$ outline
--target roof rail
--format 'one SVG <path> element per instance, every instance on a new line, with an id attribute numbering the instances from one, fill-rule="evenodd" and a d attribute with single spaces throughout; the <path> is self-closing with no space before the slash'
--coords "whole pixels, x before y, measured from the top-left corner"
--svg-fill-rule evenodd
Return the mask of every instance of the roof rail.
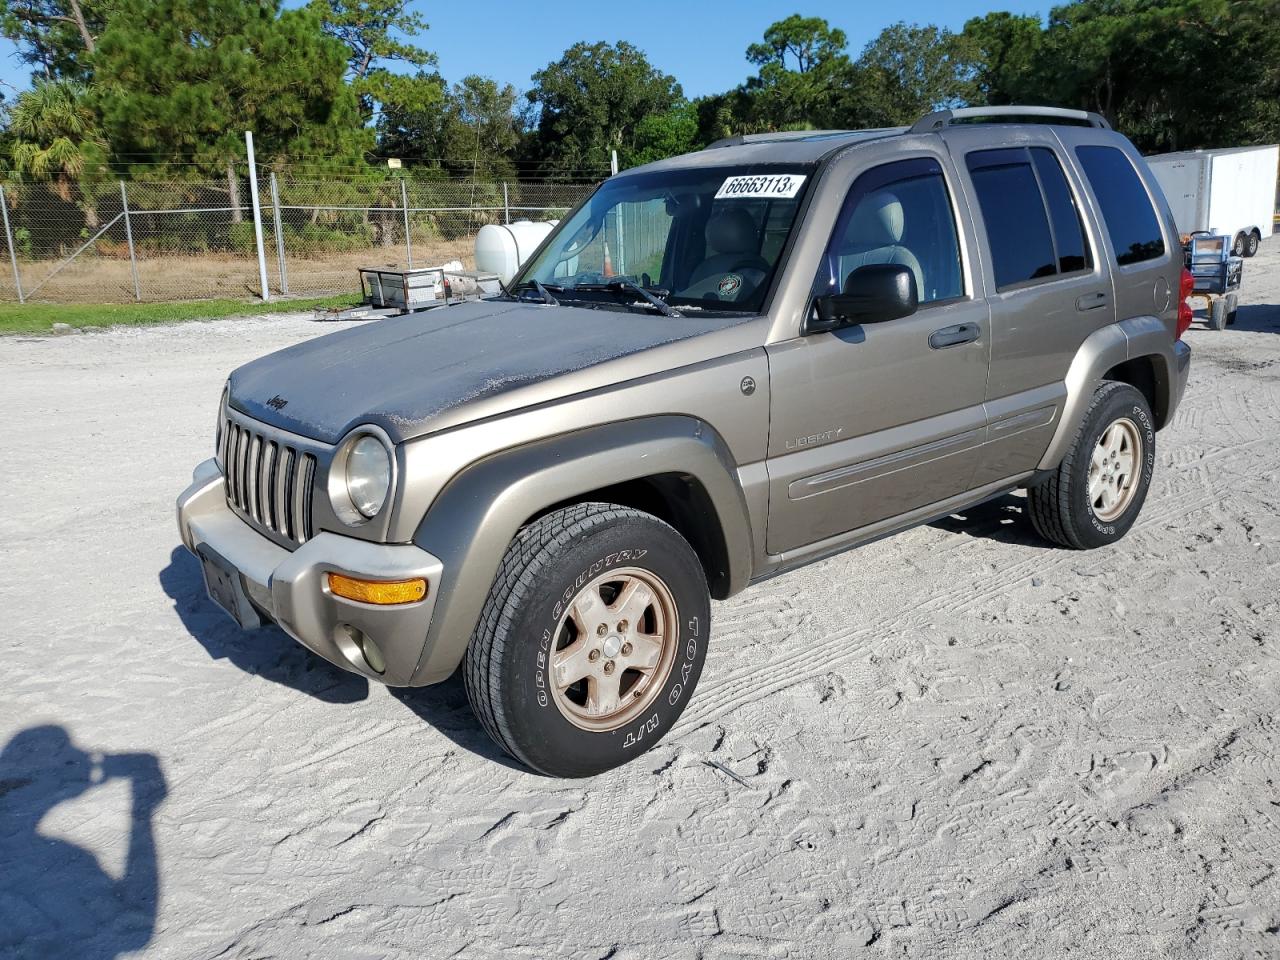
<path id="1" fill-rule="evenodd" d="M 998 122 L 1014 122 L 1019 118 L 1044 118 L 1069 121 L 1102 129 L 1112 129 L 1106 119 L 1099 114 L 1083 110 L 1042 106 L 989 106 L 946 109 L 932 113 L 918 120 L 909 130 L 913 133 L 936 132 L 951 125 L 956 121 L 989 119 Z"/>
<path id="2" fill-rule="evenodd" d="M 732 146 L 741 146 L 746 144 L 780 142 L 834 136 L 857 131 L 833 130 L 799 130 L 795 131 L 778 131 L 750 134 L 736 134 L 713 142 L 705 149 L 714 149 Z"/>

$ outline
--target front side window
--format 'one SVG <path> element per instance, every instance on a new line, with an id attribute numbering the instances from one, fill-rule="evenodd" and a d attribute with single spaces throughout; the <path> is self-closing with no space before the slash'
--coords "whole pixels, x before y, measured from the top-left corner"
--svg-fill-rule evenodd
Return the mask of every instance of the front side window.
<path id="1" fill-rule="evenodd" d="M 589 201 L 558 226 L 544 248 L 518 275 L 512 289 L 529 286 L 536 279 L 564 303 L 581 300 L 604 304 L 619 287 L 632 283 L 656 294 L 673 307 L 693 307 L 703 311 L 752 312 L 760 311 L 815 170 L 812 166 L 756 165 L 668 170 L 619 177 L 605 182 Z"/>
<path id="2" fill-rule="evenodd" d="M 1162 231 L 1150 198 L 1130 159 L 1116 147 L 1096 146 L 1077 146 L 1076 153 L 1100 206 L 1119 265 L 1137 263 L 1163 256 L 1165 249 Z"/>
<path id="3" fill-rule="evenodd" d="M 908 267 L 915 277 L 920 304 L 963 297 L 964 291 L 958 236 L 948 188 L 939 162 L 930 158 L 917 158 L 879 166 L 858 177 L 846 198 L 813 286 L 814 298 L 842 292 L 850 275 L 860 267 L 872 264 L 898 264 Z"/>

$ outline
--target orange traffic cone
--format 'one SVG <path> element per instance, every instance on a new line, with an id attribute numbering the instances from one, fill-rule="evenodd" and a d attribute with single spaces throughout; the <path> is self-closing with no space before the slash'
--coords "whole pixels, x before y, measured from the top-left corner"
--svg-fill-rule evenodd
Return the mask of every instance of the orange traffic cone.
<path id="1" fill-rule="evenodd" d="M 607 241 L 604 241 L 604 254 L 602 274 L 606 277 L 612 277 L 615 275 L 609 248 Z"/>

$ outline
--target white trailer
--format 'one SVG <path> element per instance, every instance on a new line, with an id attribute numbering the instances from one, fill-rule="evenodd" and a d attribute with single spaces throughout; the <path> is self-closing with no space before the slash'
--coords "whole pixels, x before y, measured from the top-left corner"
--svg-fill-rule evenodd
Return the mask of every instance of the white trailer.
<path id="1" fill-rule="evenodd" d="M 1146 157 L 1147 163 L 1165 193 L 1180 233 L 1184 236 L 1197 231 L 1209 231 L 1232 238 L 1232 253 L 1252 257 L 1263 238 L 1271 235 L 1276 200 L 1280 145 L 1267 146 L 1178 152 Z"/>

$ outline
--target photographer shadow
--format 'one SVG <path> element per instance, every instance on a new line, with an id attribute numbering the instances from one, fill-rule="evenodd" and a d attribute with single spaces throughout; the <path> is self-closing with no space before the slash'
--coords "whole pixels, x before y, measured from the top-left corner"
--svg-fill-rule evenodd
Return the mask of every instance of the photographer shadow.
<path id="1" fill-rule="evenodd" d="M 328 703 L 342 704 L 362 701 L 368 697 L 369 683 L 364 678 L 336 667 L 303 647 L 273 625 L 254 631 L 243 631 L 208 598 L 198 561 L 180 545 L 172 551 L 169 564 L 159 574 L 160 586 L 174 602 L 174 607 L 185 628 L 213 659 L 225 659 L 247 673 L 287 686 Z"/>
<path id="2" fill-rule="evenodd" d="M 0 893 L 0 956 L 19 958 L 97 960 L 143 949 L 154 934 L 159 880 L 152 823 L 154 810 L 166 796 L 167 788 L 156 756 L 149 753 L 111 755 L 98 761 L 74 745 L 62 726 L 43 725 L 18 732 L 0 751 L 0 860 L 5 878 Z M 129 781 L 132 793 L 127 854 L 122 875 L 117 879 L 104 870 L 95 854 L 79 845 L 39 832 L 40 822 L 55 806 L 78 797 L 100 783 L 117 778 Z"/>

